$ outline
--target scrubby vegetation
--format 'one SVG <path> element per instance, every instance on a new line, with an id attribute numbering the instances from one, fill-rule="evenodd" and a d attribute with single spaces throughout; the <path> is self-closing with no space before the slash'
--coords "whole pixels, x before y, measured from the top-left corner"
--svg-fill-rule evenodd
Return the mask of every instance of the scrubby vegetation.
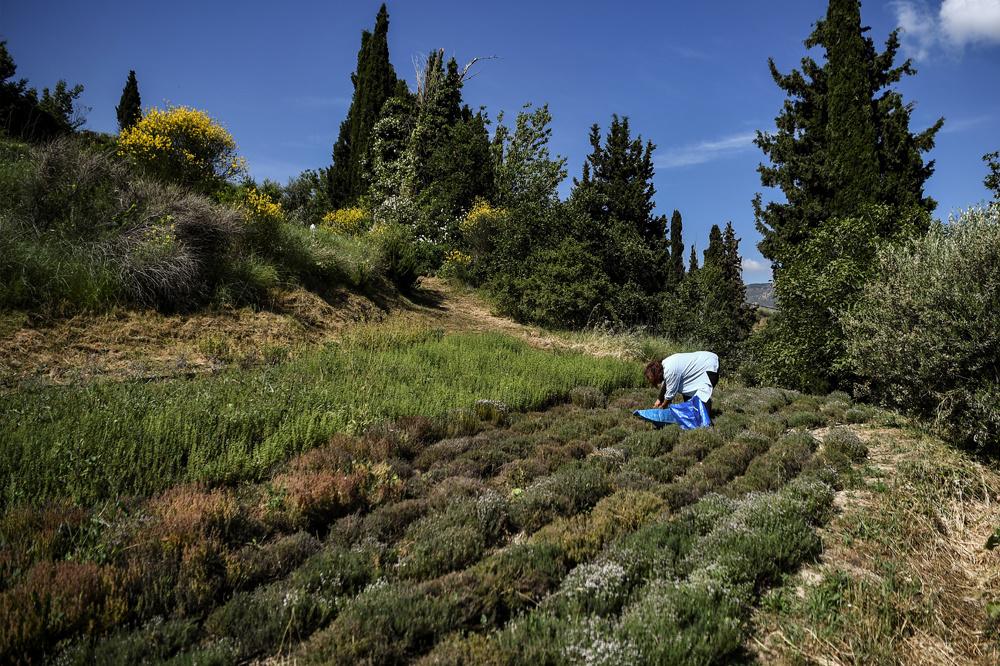
<path id="1" fill-rule="evenodd" d="M 360 40 L 353 96 L 327 167 L 307 170 L 284 185 L 249 178 L 234 137 L 206 112 L 188 107 L 143 108 L 133 70 L 118 101 L 118 135 L 81 132 L 80 86 L 29 89 L 0 41 L 0 332 L 128 307 L 132 316 L 276 308 L 291 287 L 325 306 L 350 297 L 430 310 L 428 281 L 483 295 L 496 313 L 559 332 L 517 327 L 530 344 L 490 328 L 516 325 L 490 314 L 476 331 L 445 331 L 399 316 L 394 324 L 360 324 L 309 348 L 260 347 L 257 358 L 207 375 L 54 386 L 0 381 L 0 662 L 230 664 L 275 660 L 347 664 L 709 664 L 751 661 L 752 616 L 761 603 L 797 642 L 821 643 L 855 660 L 891 661 L 906 627 L 928 625 L 920 591 L 883 535 L 902 535 L 907 546 L 949 530 L 933 501 L 993 500 L 997 489 L 964 469 L 906 459 L 899 484 L 870 483 L 887 468 L 884 447 L 865 425 L 881 412 L 854 399 L 879 402 L 931 422 L 952 441 L 996 454 L 1000 430 L 1000 207 L 995 203 L 941 225 L 923 188 L 935 165 L 924 160 L 943 121 L 917 133 L 896 83 L 914 73 L 893 31 L 880 53 L 863 28 L 859 0 L 833 0 L 804 45 L 824 52 L 785 76 L 770 62 L 773 79 L 788 96 L 772 132 L 758 132 L 761 183 L 785 195 L 779 202 L 754 201 L 762 253 L 774 266 L 779 309 L 761 323 L 745 300 L 740 243 L 732 224 L 712 225 L 701 260 L 694 245 L 686 263 L 681 212 L 658 214 L 653 183 L 655 146 L 620 115 L 590 129 L 590 150 L 565 201 L 559 196 L 568 161 L 550 153 L 550 108 L 527 104 L 510 125 L 464 103 L 462 90 L 478 59 L 463 67 L 440 48 L 429 53 L 412 91 L 389 62 L 387 7 Z M 711 429 L 654 428 L 629 413 L 652 402 L 636 363 L 699 347 L 724 357 Z M 836 569 L 789 601 L 788 577 L 824 550 L 820 529 L 859 494 L 883 513 L 847 533 L 885 561 L 883 586 Z M 988 617 L 975 632 L 995 637 L 1000 613 L 993 581 L 979 588 Z M 224 356 L 229 342 L 213 334 L 197 341 L 211 356 Z M 999 193 L 997 153 L 990 153 L 986 186 Z M 880 623 L 855 641 L 851 623 Z M 917 505 L 907 505 L 906 484 L 919 490 Z M 918 521 L 901 527 L 904 509 Z"/>
<path id="2" fill-rule="evenodd" d="M 150 306 L 168 310 L 191 309 L 210 303 L 267 303 L 269 291 L 283 284 L 298 283 L 323 291 L 346 285 L 357 289 L 377 286 L 386 266 L 376 243 L 319 229 L 313 232 L 288 222 L 280 206 L 252 185 L 227 191 L 227 205 L 183 187 L 153 179 L 105 149 L 97 148 L 80 139 L 64 138 L 36 147 L 0 138 L 0 307 L 27 309 L 55 314 L 106 310 L 117 305 Z"/>
<path id="3" fill-rule="evenodd" d="M 578 401 L 527 414 L 493 409 L 443 419 L 409 418 L 367 428 L 362 435 L 337 435 L 261 480 L 239 486 L 179 485 L 145 500 L 100 503 L 87 510 L 56 502 L 8 507 L 0 524 L 3 585 L 0 595 L 0 650 L 6 659 L 58 658 L 61 664 L 158 660 L 232 662 L 279 654 L 295 654 L 305 661 L 388 663 L 424 657 L 424 663 L 588 662 L 600 654 L 642 664 L 716 661 L 740 651 L 752 602 L 783 572 L 816 555 L 820 544 L 813 528 L 830 516 L 832 490 L 865 452 L 849 434 L 830 434 L 821 444 L 803 430 L 788 431 L 788 422 L 806 411 L 823 424 L 843 422 L 845 397 L 811 398 L 784 391 L 733 388 L 720 394 L 717 431 L 654 430 L 628 412 L 649 400 L 648 391 L 620 390 L 607 394 L 593 387 L 574 391 Z"/>
<path id="4" fill-rule="evenodd" d="M 952 440 L 997 454 L 1000 440 L 1000 268 L 1000 205 L 971 209 L 946 225 L 935 225 L 928 234 L 905 244 L 884 248 L 879 255 L 875 276 L 866 286 L 855 307 L 845 315 L 850 361 L 865 394 L 875 400 L 926 418 Z"/>

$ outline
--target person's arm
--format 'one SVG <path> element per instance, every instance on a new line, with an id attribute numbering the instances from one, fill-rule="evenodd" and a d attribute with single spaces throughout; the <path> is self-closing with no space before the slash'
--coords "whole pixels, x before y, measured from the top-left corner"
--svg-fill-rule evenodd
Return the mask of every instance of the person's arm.
<path id="1" fill-rule="evenodd" d="M 658 408 L 665 407 L 670 404 L 676 394 L 679 390 L 679 378 L 671 372 L 664 372 L 664 380 L 661 386 L 659 397 L 653 408 Z"/>
<path id="2" fill-rule="evenodd" d="M 665 400 L 666 386 L 665 380 L 660 386 L 659 396 L 653 407 L 658 408 L 666 406 L 670 401 Z"/>

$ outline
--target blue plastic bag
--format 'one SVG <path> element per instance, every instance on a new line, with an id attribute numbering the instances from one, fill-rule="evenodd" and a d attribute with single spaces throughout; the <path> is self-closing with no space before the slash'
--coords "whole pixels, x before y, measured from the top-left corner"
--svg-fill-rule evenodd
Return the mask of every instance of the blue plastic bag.
<path id="1" fill-rule="evenodd" d="M 664 409 L 653 409 L 637 410 L 633 412 L 636 416 L 660 426 L 670 423 L 678 424 L 682 430 L 709 427 L 711 423 L 707 408 L 697 395 L 687 401 L 671 405 Z"/>

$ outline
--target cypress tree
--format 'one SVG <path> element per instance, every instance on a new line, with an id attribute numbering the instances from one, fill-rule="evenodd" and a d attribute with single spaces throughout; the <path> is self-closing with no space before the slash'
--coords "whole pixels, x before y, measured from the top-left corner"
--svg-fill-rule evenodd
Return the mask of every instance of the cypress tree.
<path id="1" fill-rule="evenodd" d="M 870 204 L 885 204 L 901 210 L 918 206 L 931 213 L 937 204 L 923 193 L 923 184 L 933 172 L 933 161 L 925 164 L 921 154 L 931 149 L 943 119 L 916 135 L 908 130 L 912 108 L 892 86 L 915 72 L 909 59 L 897 67 L 893 65 L 899 48 L 898 30 L 889 34 L 884 52 L 878 53 L 861 22 L 859 0 L 830 0 L 826 17 L 818 22 L 804 45 L 823 47 L 827 60 L 821 65 L 808 56 L 802 60 L 802 69 L 781 75 L 772 59 L 768 63 L 774 82 L 790 96 L 776 120 L 777 133 L 758 132 L 755 142 L 772 164 L 759 166 L 762 186 L 781 188 L 787 202 L 763 205 L 759 193 L 754 201 L 762 255 L 771 260 L 777 277 L 797 245 L 806 240 L 828 218 L 853 216 Z M 885 229 L 886 237 L 894 230 Z"/>
<path id="2" fill-rule="evenodd" d="M 692 244 L 691 249 L 689 260 L 689 265 L 688 274 L 690 275 L 698 271 L 699 267 L 697 257 L 696 248 L 694 244 Z"/>
<path id="3" fill-rule="evenodd" d="M 722 266 L 724 255 L 723 240 L 722 233 L 718 225 L 712 225 L 709 235 L 709 243 L 704 253 L 704 266 Z"/>
<path id="4" fill-rule="evenodd" d="M 682 236 L 682 217 L 679 211 L 675 209 L 672 215 L 670 225 L 670 266 L 669 283 L 674 286 L 680 284 L 684 277 L 685 273 L 684 260 L 683 256 L 684 246 Z"/>
<path id="5" fill-rule="evenodd" d="M 133 126 L 142 118 L 141 105 L 141 98 L 139 93 L 137 81 L 134 70 L 130 70 L 117 107 L 116 112 L 120 132 L 121 131 Z"/>
<path id="6" fill-rule="evenodd" d="M 665 237 L 664 220 L 653 216 L 655 188 L 652 181 L 654 174 L 652 155 L 655 145 L 649 141 L 643 144 L 641 136 L 631 137 L 629 119 L 614 115 L 603 147 L 599 125 L 593 124 L 590 134 L 591 153 L 586 159 L 582 180 L 574 180 L 575 189 L 591 187 L 597 196 L 593 200 L 590 212 L 595 219 L 605 221 L 614 219 L 625 223 L 634 228 L 646 244 L 659 248 L 664 244 Z"/>
<path id="7" fill-rule="evenodd" d="M 363 31 L 356 70 L 352 77 L 354 91 L 350 108 L 340 127 L 338 138 L 333 149 L 333 163 L 328 172 L 328 187 L 331 203 L 336 207 L 341 207 L 354 201 L 368 190 L 369 183 L 363 162 L 368 155 L 372 129 L 378 120 L 385 101 L 397 92 L 398 81 L 389 57 L 387 38 L 389 23 L 386 5 L 382 4 L 376 18 L 374 32 Z"/>
<path id="8" fill-rule="evenodd" d="M 725 233 L 721 231 L 717 225 L 713 225 L 710 235 L 709 245 L 705 252 L 705 263 L 698 272 L 696 281 L 700 283 L 700 289 L 690 292 L 701 296 L 697 304 L 698 316 L 694 317 L 692 323 L 695 336 L 720 354 L 726 356 L 732 354 L 740 343 L 749 335 L 754 320 L 753 309 L 745 303 L 745 286 L 742 280 L 738 242 L 732 224 L 727 222 Z"/>

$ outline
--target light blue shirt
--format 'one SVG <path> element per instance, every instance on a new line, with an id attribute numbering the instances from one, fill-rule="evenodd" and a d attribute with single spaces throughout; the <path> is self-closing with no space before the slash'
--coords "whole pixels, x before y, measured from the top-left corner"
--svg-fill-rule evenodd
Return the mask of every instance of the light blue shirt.
<path id="1" fill-rule="evenodd" d="M 670 400 L 678 393 L 689 395 L 697 395 L 703 402 L 707 402 L 712 396 L 713 388 L 707 372 L 718 372 L 719 364 L 718 356 L 714 353 L 705 351 L 673 354 L 662 360 L 665 391 L 664 395 L 666 400 Z"/>

